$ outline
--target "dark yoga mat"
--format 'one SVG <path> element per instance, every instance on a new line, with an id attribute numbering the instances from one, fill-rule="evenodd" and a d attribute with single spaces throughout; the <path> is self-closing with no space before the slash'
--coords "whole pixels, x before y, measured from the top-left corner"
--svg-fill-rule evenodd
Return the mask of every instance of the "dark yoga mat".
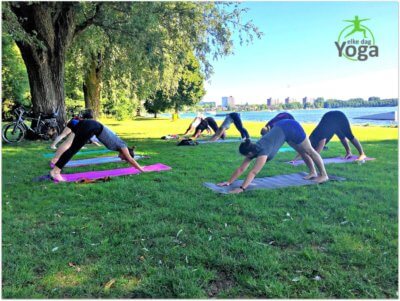
<path id="1" fill-rule="evenodd" d="M 94 150 L 80 151 L 73 156 L 78 155 L 94 154 L 99 153 L 107 153 L 112 151 L 108 149 L 102 149 L 98 150 Z M 54 157 L 55 152 L 53 153 L 49 153 L 43 154 L 43 157 L 47 158 L 51 158 Z"/>
<path id="2" fill-rule="evenodd" d="M 355 160 L 359 157 L 357 156 L 352 156 L 352 157 L 348 159 L 344 159 L 343 157 L 327 158 L 323 158 L 324 165 L 325 164 L 338 164 L 355 162 Z M 304 165 L 305 164 L 303 160 L 298 160 L 294 161 L 286 162 L 294 166 Z M 368 161 L 375 160 L 375 158 L 367 158 L 363 161 Z M 362 160 L 360 163 L 364 163 Z"/>
<path id="3" fill-rule="evenodd" d="M 318 183 L 311 180 L 305 180 L 302 178 L 308 174 L 304 172 L 303 172 L 293 174 L 272 176 L 273 177 L 258 178 L 254 179 L 252 183 L 248 186 L 246 190 L 272 189 L 296 186 L 313 185 Z M 221 187 L 213 183 L 203 183 L 204 186 L 216 192 L 224 194 L 228 194 L 230 190 L 240 187 L 245 180 L 237 180 L 229 186 Z M 340 181 L 344 181 L 345 178 L 329 175 L 330 180 Z"/>
<path id="4" fill-rule="evenodd" d="M 90 165 L 94 165 L 101 164 L 119 162 L 124 162 L 117 156 L 108 156 L 106 157 L 100 157 L 77 160 L 74 160 L 70 161 L 63 167 L 78 167 Z M 148 156 L 137 155 L 133 158 L 136 160 L 151 158 Z M 50 167 L 52 168 L 55 166 L 50 163 Z"/>

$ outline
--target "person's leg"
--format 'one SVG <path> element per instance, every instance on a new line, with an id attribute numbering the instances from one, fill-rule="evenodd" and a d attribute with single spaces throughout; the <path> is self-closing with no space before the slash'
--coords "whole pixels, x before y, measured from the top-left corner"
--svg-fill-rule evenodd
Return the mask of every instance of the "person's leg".
<path id="1" fill-rule="evenodd" d="M 239 114 L 235 113 L 237 114 L 232 114 L 231 117 L 235 126 L 240 133 L 242 139 L 249 139 L 250 135 L 249 137 L 248 131 L 244 128 L 241 120 Z"/>
<path id="2" fill-rule="evenodd" d="M 61 171 L 62 169 L 68 162 L 84 145 L 87 139 L 86 137 L 81 137 L 83 136 L 76 135 L 70 147 L 61 155 L 60 159 L 56 162 L 54 167 L 50 172 L 51 177 L 58 181 L 64 181 L 64 180 L 61 175 Z"/>
<path id="3" fill-rule="evenodd" d="M 230 126 L 233 121 L 230 115 L 228 114 L 221 125 L 218 130 L 210 139 L 210 141 L 215 141 L 217 140 L 222 136 L 226 137 L 225 136 L 225 132 Z"/>
<path id="4" fill-rule="evenodd" d="M 353 134 L 351 128 L 350 124 L 347 118 L 347 117 L 344 118 L 346 119 L 341 122 L 340 136 L 338 135 L 340 139 L 343 137 L 347 138 L 352 143 L 359 153 L 359 158 L 356 160 L 363 160 L 367 157 L 366 156 L 360 143 Z"/>
<path id="5" fill-rule="evenodd" d="M 320 175 L 312 179 L 315 181 L 319 183 L 325 182 L 325 181 L 329 180 L 323 161 L 321 157 L 313 148 L 308 138 L 305 138 L 304 141 L 297 145 L 295 149 L 297 151 L 303 156 L 303 154 L 308 155 L 312 160 L 315 164 L 320 173 Z M 312 170 L 310 170 L 311 174 Z"/>
<path id="6" fill-rule="evenodd" d="M 75 135 L 74 133 L 70 133 L 66 140 L 58 147 L 56 152 L 54 156 L 51 160 L 51 163 L 54 164 L 58 161 L 61 155 L 69 148 L 70 148 L 73 141 L 75 137 Z"/>
<path id="7" fill-rule="evenodd" d="M 288 143 L 291 147 L 295 149 L 302 158 L 309 170 L 309 174 L 303 178 L 305 179 L 309 179 L 317 177 L 318 175 L 314 165 L 313 161 L 309 155 L 304 151 L 303 152 L 299 146 L 299 145 L 289 142 Z"/>
<path id="8" fill-rule="evenodd" d="M 359 157 L 356 159 L 360 161 L 365 159 L 367 157 L 360 143 L 357 138 L 354 137 L 351 141 L 350 139 L 351 142 L 355 147 L 358 151 L 359 153 Z"/>

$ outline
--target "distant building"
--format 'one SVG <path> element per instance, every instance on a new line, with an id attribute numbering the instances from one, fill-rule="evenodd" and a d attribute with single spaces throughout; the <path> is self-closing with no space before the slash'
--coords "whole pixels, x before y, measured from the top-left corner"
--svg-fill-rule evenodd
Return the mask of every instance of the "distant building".
<path id="1" fill-rule="evenodd" d="M 222 97 L 222 107 L 228 108 L 229 107 L 234 107 L 235 105 L 235 101 L 233 96 L 228 96 L 230 97 Z"/>
<path id="2" fill-rule="evenodd" d="M 296 100 L 295 98 L 287 97 L 284 102 L 286 105 L 297 101 Z"/>
<path id="3" fill-rule="evenodd" d="M 273 99 L 272 97 L 271 97 L 267 99 L 267 106 L 270 107 L 276 106 L 279 105 L 280 101 L 278 98 Z"/>

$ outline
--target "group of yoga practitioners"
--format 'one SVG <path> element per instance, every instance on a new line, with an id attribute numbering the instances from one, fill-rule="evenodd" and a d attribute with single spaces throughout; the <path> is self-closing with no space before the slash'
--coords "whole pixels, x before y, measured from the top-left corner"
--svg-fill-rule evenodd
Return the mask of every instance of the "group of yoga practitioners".
<path id="1" fill-rule="evenodd" d="M 257 160 L 240 188 L 234 189 L 231 193 L 244 192 L 265 164 L 274 158 L 282 145 L 286 142 L 297 152 L 295 160 L 301 157 L 309 169 L 309 174 L 303 178 L 312 180 L 318 183 L 322 183 L 329 180 L 323 161 L 319 153 L 335 134 L 338 136 L 346 151 L 345 159 L 352 157 L 348 140 L 355 146 L 359 153 L 357 160 L 364 160 L 366 156 L 359 141 L 353 135 L 347 117 L 340 111 L 330 111 L 324 115 L 319 123 L 308 138 L 300 123 L 296 121 L 292 115 L 286 112 L 280 113 L 268 122 L 261 130 L 261 138 L 255 143 L 251 141 L 248 131 L 244 128 L 239 113 L 228 113 L 220 128 L 212 117 L 205 118 L 201 115 L 197 116 L 191 123 L 184 135 L 194 130 L 193 138 L 198 138 L 205 129 L 209 133 L 214 132 L 210 139 L 211 142 L 225 138 L 226 131 L 233 123 L 242 137 L 242 141 L 239 147 L 239 153 L 245 157 L 241 165 L 234 171 L 229 180 L 218 184 L 220 186 L 229 186 L 247 169 L 253 159 Z M 135 168 L 143 172 L 143 168 L 135 161 L 133 149 L 128 147 L 118 136 L 105 126 L 94 120 L 89 115 L 84 118 L 74 118 L 69 121 L 60 138 L 55 141 L 52 146 L 56 145 L 63 137 L 68 136 L 64 143 L 60 145 L 51 163 L 55 166 L 50 172 L 50 176 L 58 181 L 64 181 L 61 174 L 61 170 L 74 155 L 90 140 L 98 140 L 108 149 L 119 152 L 119 157 L 128 162 Z"/>

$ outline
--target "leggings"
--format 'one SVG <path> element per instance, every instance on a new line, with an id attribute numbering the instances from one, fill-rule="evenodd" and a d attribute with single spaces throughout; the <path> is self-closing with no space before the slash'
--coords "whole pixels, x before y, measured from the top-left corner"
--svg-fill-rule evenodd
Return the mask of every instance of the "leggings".
<path id="1" fill-rule="evenodd" d="M 84 123 L 78 124 L 75 131 L 75 136 L 70 148 L 65 151 L 61 156 L 55 165 L 56 166 L 61 169 L 65 166 L 68 162 L 86 143 L 93 135 L 99 136 L 103 129 L 103 127 L 101 124 L 96 122 L 97 123 L 88 123 L 90 124 Z"/>
<path id="2" fill-rule="evenodd" d="M 238 131 L 240 132 L 242 139 L 247 138 L 245 139 L 249 139 L 250 137 L 247 130 L 243 127 L 240 116 L 239 114 L 234 112 L 235 113 L 232 113 L 228 114 L 225 120 L 221 126 L 222 127 L 228 129 L 231 122 L 233 122 Z"/>

